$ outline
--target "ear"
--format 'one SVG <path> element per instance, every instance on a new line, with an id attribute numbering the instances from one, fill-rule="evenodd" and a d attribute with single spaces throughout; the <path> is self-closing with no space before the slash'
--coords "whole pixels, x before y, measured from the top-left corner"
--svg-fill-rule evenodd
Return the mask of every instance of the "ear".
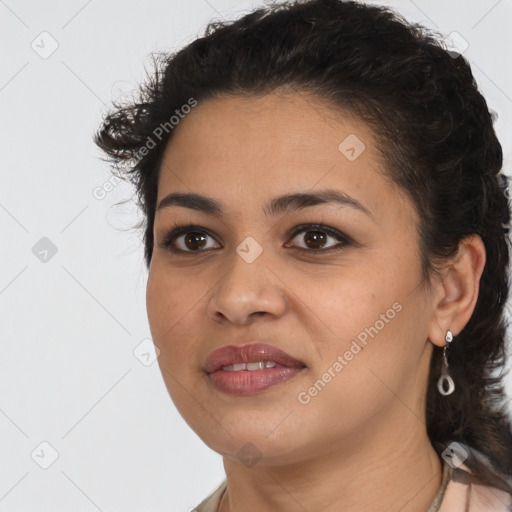
<path id="1" fill-rule="evenodd" d="M 447 330 L 451 330 L 453 336 L 459 334 L 468 322 L 474 310 L 478 297 L 480 280 L 486 260 L 486 253 L 484 245 L 479 235 L 471 235 L 461 241 L 456 255 L 441 272 L 441 278 L 434 287 L 435 291 L 433 295 L 433 315 L 430 325 L 428 337 L 433 344 L 442 347 L 446 344 L 445 338 Z"/>

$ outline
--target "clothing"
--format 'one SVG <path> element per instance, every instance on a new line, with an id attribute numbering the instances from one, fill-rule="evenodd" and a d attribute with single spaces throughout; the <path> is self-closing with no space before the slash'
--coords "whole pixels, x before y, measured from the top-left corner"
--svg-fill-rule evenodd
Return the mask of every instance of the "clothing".
<path id="1" fill-rule="evenodd" d="M 498 488 L 482 485 L 464 464 L 454 469 L 444 460 L 442 483 L 438 493 L 429 507 L 425 512 L 512 512 L 512 495 Z M 226 489 L 227 482 L 225 479 L 217 488 L 194 509 L 195 512 L 217 512 L 222 497 Z"/>

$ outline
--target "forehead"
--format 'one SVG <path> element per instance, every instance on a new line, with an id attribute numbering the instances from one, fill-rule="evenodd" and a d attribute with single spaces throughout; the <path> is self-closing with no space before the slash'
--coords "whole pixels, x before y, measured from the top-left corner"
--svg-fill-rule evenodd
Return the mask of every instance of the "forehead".
<path id="1" fill-rule="evenodd" d="M 313 168 L 326 170 L 335 165 L 358 169 L 357 159 L 377 166 L 380 157 L 375 148 L 373 133 L 365 124 L 350 116 L 329 108 L 307 93 L 271 93 L 263 96 L 233 96 L 211 99 L 199 103 L 174 129 L 163 158 L 163 168 L 191 171 L 208 170 L 204 177 L 216 170 L 230 170 L 238 165 L 239 175 L 249 176 L 272 171 L 274 180 L 286 174 L 287 169 L 293 168 L 298 175 L 302 169 L 309 170 Z M 354 145 L 355 154 L 340 152 L 340 143 L 345 151 Z M 358 157 L 351 161 L 348 157 Z"/>
<path id="2" fill-rule="evenodd" d="M 238 199 L 246 204 L 267 202 L 267 198 L 288 192 L 328 188 L 334 188 L 373 204 L 376 209 L 390 199 L 390 194 L 397 193 L 383 177 L 384 160 L 375 145 L 375 135 L 366 124 L 352 115 L 334 107 L 308 93 L 274 93 L 257 96 L 229 96 L 211 99 L 199 103 L 175 128 L 164 154 L 158 188 L 158 201 L 171 191 L 196 192 L 221 198 L 227 195 L 234 201 Z"/>

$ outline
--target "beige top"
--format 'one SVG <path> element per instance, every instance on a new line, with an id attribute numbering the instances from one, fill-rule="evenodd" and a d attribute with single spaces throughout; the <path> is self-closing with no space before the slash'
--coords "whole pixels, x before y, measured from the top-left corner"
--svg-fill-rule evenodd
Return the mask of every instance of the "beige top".
<path id="1" fill-rule="evenodd" d="M 454 470 L 445 460 L 443 468 L 442 484 L 436 496 L 426 512 L 512 512 L 512 495 L 497 488 L 480 484 L 469 469 L 464 464 Z M 225 479 L 218 488 L 193 509 L 194 512 L 218 512 L 219 505 L 228 483 Z"/>

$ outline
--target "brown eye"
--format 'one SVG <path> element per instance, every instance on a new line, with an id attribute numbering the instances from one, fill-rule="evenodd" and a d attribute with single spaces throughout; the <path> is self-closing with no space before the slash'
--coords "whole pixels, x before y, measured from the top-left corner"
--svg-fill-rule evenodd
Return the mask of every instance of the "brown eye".
<path id="1" fill-rule="evenodd" d="M 314 225 L 310 224 L 296 227 L 291 237 L 300 239 L 299 234 L 301 234 L 302 240 L 305 245 L 301 247 L 294 244 L 287 244 L 286 247 L 295 247 L 301 251 L 305 251 L 310 253 L 333 252 L 340 250 L 348 246 L 352 245 L 352 240 L 338 231 L 323 225 Z M 178 226 L 170 232 L 169 232 L 159 246 L 175 253 L 190 254 L 204 252 L 217 247 L 213 246 L 208 246 L 208 238 L 214 240 L 213 236 L 199 226 Z M 326 245 L 334 240 L 338 242 L 330 247 Z"/>
<path id="2" fill-rule="evenodd" d="M 162 248 L 166 248 L 173 252 L 183 253 L 204 252 L 204 250 L 213 248 L 208 246 L 207 238 L 212 238 L 210 234 L 198 227 L 194 226 L 181 226 L 173 230 L 168 234 L 160 245 Z"/>
<path id="3" fill-rule="evenodd" d="M 294 231 L 293 238 L 299 238 L 305 245 L 297 248 L 311 252 L 328 252 L 332 250 L 339 250 L 351 244 L 350 239 L 336 230 L 320 225 L 308 225 L 300 227 Z M 326 244 L 329 244 L 329 239 L 333 239 L 339 242 L 333 246 L 325 248 Z"/>
<path id="4" fill-rule="evenodd" d="M 304 241 L 307 247 L 314 249 L 319 249 L 323 247 L 329 237 L 330 236 L 320 231 L 315 231 L 311 230 L 305 232 Z"/>
<path id="5" fill-rule="evenodd" d="M 184 235 L 183 241 L 183 245 L 187 248 L 192 250 L 205 248 L 206 243 L 205 243 L 207 235 L 205 236 L 203 233 L 197 232 L 191 232 Z"/>

